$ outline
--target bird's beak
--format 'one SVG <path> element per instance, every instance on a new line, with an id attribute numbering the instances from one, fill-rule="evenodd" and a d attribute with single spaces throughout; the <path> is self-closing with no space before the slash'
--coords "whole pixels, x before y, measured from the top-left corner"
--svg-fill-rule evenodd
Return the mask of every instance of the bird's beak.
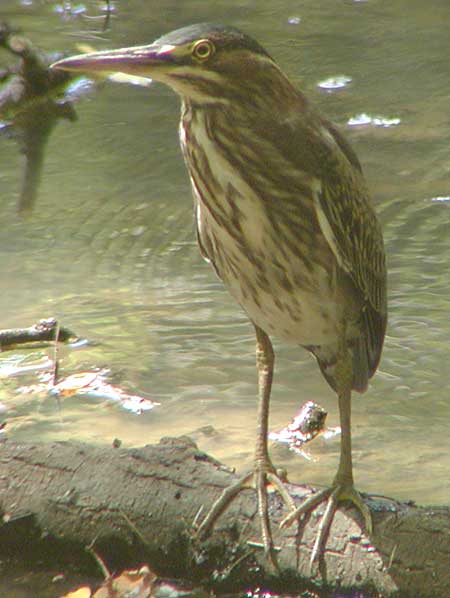
<path id="1" fill-rule="evenodd" d="M 51 65 L 52 68 L 70 71 L 105 74 L 119 72 L 141 77 L 160 79 L 164 79 L 164 75 L 169 69 L 174 60 L 174 46 L 154 43 L 146 46 L 140 46 L 111 50 L 82 54 L 60 60 Z"/>

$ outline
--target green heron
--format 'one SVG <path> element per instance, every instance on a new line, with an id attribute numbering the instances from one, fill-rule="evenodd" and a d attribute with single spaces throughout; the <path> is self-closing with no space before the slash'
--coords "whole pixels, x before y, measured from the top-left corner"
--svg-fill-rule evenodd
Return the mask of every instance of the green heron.
<path id="1" fill-rule="evenodd" d="M 180 140 L 193 191 L 197 236 L 201 254 L 208 261 L 236 301 L 241 305 L 255 328 L 259 394 L 254 470 L 224 491 L 200 525 L 197 535 L 206 536 L 219 516 L 239 492 L 251 483 L 255 485 L 263 543 L 268 556 L 273 559 L 272 537 L 268 512 L 268 484 L 275 486 L 290 511 L 281 524 L 288 525 L 321 503 L 326 503 L 311 557 L 314 562 L 324 542 L 339 501 L 351 501 L 363 515 L 368 533 L 372 530 L 370 510 L 354 487 L 351 448 L 351 391 L 364 392 L 379 363 L 387 320 L 385 255 L 382 235 L 355 152 L 334 125 L 325 119 L 255 40 L 232 27 L 202 23 L 171 32 L 149 45 L 79 55 L 57 62 L 54 67 L 73 71 L 104 72 L 116 71 L 153 79 L 169 85 L 181 98 Z M 312 493 L 297 509 L 269 456 L 267 442 L 269 406 L 275 358 L 269 335 L 301 345 L 315 356 L 322 373 L 338 397 L 341 431 L 340 462 L 330 488 Z"/>

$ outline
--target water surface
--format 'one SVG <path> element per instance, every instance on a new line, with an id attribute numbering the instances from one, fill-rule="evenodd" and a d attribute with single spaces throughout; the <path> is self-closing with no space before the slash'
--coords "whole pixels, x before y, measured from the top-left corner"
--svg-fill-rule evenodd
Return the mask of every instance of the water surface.
<path id="1" fill-rule="evenodd" d="M 160 436 L 190 434 L 207 451 L 229 464 L 245 470 L 251 463 L 256 405 L 253 328 L 198 253 L 194 238 L 190 190 L 177 143 L 178 100 L 168 89 L 154 84 L 148 89 L 105 83 L 77 103 L 78 123 L 61 121 L 49 140 L 38 200 L 31 214 L 17 213 L 23 159 L 14 141 L 0 136 L 0 269 L 2 328 L 26 325 L 50 315 L 97 344 L 76 350 L 61 349 L 61 375 L 107 365 L 120 386 L 161 403 L 160 407 L 139 417 L 112 405 L 74 397 L 64 400 L 60 410 L 54 399 L 15 393 L 20 381 L 4 383 L 0 399 L 6 406 L 10 438 L 33 440 L 77 439 L 107 443 L 118 436 L 126 447 L 159 441 Z M 389 265 L 389 327 L 381 367 L 366 395 L 354 397 L 354 455 L 356 480 L 361 489 L 425 503 L 448 504 L 450 492 L 449 390 L 450 288 L 450 214 L 448 89 L 450 76 L 448 26 L 450 11 L 447 0 L 382 2 L 290 1 L 163 2 L 158 4 L 137 0 L 117 4 L 109 31 L 99 31 L 100 23 L 54 11 L 56 4 L 2 0 L 0 15 L 9 19 L 45 50 L 77 52 L 75 43 L 89 43 L 99 49 L 149 42 L 166 31 L 194 22 L 211 20 L 230 23 L 253 35 L 331 119 L 343 128 L 360 156 L 384 229 Z M 277 365 L 270 424 L 271 430 L 283 427 L 307 399 L 319 402 L 329 412 L 328 424 L 338 425 L 337 402 L 311 358 L 302 349 L 276 343 Z M 309 462 L 276 446 L 275 461 L 288 467 L 291 480 L 327 484 L 337 468 L 339 440 L 315 440 L 310 450 L 316 461 Z M 323 82 L 345 76 L 343 87 L 324 89 Z M 99 2 L 86 3 L 88 14 L 99 15 Z M 350 127 L 349 119 L 367 123 Z"/>

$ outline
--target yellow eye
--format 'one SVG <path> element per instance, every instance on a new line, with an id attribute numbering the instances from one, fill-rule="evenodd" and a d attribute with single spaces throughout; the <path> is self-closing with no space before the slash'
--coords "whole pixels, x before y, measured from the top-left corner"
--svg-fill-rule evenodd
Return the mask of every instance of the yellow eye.
<path id="1" fill-rule="evenodd" d="M 194 58 L 201 61 L 205 61 L 213 55 L 215 49 L 213 44 L 208 40 L 200 40 L 195 43 L 192 50 L 192 54 Z"/>

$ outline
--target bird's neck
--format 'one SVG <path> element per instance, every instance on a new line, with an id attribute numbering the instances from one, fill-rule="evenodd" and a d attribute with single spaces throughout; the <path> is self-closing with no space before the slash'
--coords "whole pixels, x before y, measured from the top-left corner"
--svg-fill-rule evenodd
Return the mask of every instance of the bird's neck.
<path id="1" fill-rule="evenodd" d="M 305 95 L 295 87 L 275 63 L 259 65 L 251 69 L 240 78 L 232 77 L 220 88 L 220 93 L 216 98 L 214 93 L 198 95 L 195 91 L 186 95 L 181 95 L 183 111 L 187 110 L 193 113 L 200 113 L 209 114 L 212 121 L 217 115 L 227 113 L 238 122 L 243 123 L 258 120 L 285 120 L 295 115 L 309 112 L 309 103 Z"/>

